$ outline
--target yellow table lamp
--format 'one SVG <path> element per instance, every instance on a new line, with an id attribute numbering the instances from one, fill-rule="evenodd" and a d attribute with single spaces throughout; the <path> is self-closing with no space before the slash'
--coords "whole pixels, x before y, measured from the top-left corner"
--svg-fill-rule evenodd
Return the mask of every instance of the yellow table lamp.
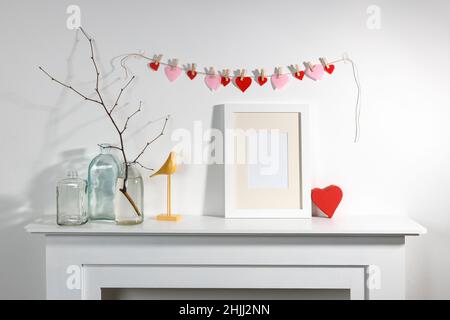
<path id="1" fill-rule="evenodd" d="M 159 175 L 167 175 L 167 213 L 158 215 L 156 219 L 160 221 L 181 221 L 181 215 L 172 214 L 171 209 L 171 176 L 177 169 L 175 161 L 175 152 L 170 152 L 169 156 L 165 162 L 159 170 L 150 176 L 150 178 Z"/>

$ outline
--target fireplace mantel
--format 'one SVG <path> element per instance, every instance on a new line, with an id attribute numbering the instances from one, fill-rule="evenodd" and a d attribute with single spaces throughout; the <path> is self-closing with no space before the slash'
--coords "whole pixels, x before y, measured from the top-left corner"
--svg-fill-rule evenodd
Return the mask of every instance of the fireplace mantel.
<path id="1" fill-rule="evenodd" d="M 107 222 L 90 222 L 82 226 L 57 226 L 54 217 L 44 217 L 26 226 L 27 232 L 46 235 L 46 270 L 48 299 L 101 299 L 101 288 L 192 288 L 225 289 L 350 289 L 350 299 L 403 299 L 405 288 L 405 237 L 426 234 L 426 229 L 407 217 L 382 215 L 340 215 L 331 219 L 315 217 L 311 219 L 225 219 L 221 217 L 197 216 L 185 216 L 181 222 L 163 222 L 149 217 L 139 226 L 120 226 Z"/>

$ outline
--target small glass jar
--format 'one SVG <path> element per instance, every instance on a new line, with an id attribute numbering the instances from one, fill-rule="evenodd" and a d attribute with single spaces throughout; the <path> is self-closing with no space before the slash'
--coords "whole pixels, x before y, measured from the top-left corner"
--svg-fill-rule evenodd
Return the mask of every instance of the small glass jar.
<path id="1" fill-rule="evenodd" d="M 87 222 L 86 198 L 87 184 L 85 180 L 78 177 L 78 173 L 75 171 L 69 171 L 66 178 L 61 180 L 57 184 L 57 225 L 81 225 Z"/>
<path id="2" fill-rule="evenodd" d="M 116 187 L 115 204 L 115 219 L 117 224 L 122 225 L 128 225 L 139 224 L 143 222 L 144 215 L 143 200 L 144 195 L 143 180 L 142 176 L 136 164 L 128 164 L 126 171 L 123 164 Z M 124 192 L 124 180 L 127 173 L 126 192 Z"/>

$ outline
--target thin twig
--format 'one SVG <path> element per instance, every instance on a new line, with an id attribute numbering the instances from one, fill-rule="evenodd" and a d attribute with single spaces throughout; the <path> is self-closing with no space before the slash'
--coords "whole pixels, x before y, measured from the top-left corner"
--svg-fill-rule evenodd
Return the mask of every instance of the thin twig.
<path id="1" fill-rule="evenodd" d="M 121 88 L 119 93 L 113 106 L 110 110 L 109 113 L 111 114 L 117 106 L 120 98 L 123 92 L 130 84 L 135 78 L 135 76 L 133 76 L 126 84 L 123 88 Z"/>
<path id="2" fill-rule="evenodd" d="M 160 133 L 153 139 L 149 142 L 148 141 L 142 150 L 136 157 L 132 162 L 133 163 L 137 163 L 138 159 L 142 156 L 148 147 L 154 142 L 162 136 L 164 135 L 165 129 L 168 121 L 170 117 L 170 115 L 166 116 L 164 124 L 162 129 Z"/>
<path id="3" fill-rule="evenodd" d="M 95 69 L 96 77 L 96 86 L 95 90 L 101 102 L 104 104 L 104 101 L 100 92 L 99 88 L 99 84 L 100 74 L 98 66 L 94 57 L 93 39 L 89 37 L 85 31 L 81 26 L 80 29 L 81 30 L 83 34 L 89 42 L 91 54 L 91 60 Z"/>
<path id="4" fill-rule="evenodd" d="M 127 128 L 129 122 L 131 118 L 141 111 L 142 103 L 142 101 L 140 101 L 139 108 L 133 113 L 129 116 L 128 116 L 123 128 L 121 131 L 121 134 L 123 134 Z"/>
<path id="5" fill-rule="evenodd" d="M 101 104 L 101 102 L 97 100 L 90 98 L 83 94 L 81 92 L 74 88 L 70 85 L 64 83 L 55 78 L 51 75 L 45 70 L 40 66 L 39 65 L 39 69 L 45 74 L 53 81 L 56 82 L 64 87 L 65 87 L 71 90 L 76 93 L 80 96 L 85 100 Z"/>
<path id="6" fill-rule="evenodd" d="M 155 169 L 147 167 L 143 165 L 139 162 L 133 162 L 138 165 L 144 169 L 151 171 L 155 171 L 153 170 Z"/>
<path id="7" fill-rule="evenodd" d="M 106 149 L 114 149 L 121 150 L 121 148 L 113 145 L 102 145 L 98 144 L 98 146 Z"/>

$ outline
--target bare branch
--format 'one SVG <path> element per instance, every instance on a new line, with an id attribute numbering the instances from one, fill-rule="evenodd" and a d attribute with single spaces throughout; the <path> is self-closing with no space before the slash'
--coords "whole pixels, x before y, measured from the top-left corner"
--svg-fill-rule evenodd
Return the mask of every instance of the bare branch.
<path id="1" fill-rule="evenodd" d="M 98 146 L 106 149 L 116 149 L 121 151 L 122 149 L 122 148 L 112 145 L 102 145 L 98 144 Z"/>
<path id="2" fill-rule="evenodd" d="M 83 34 L 89 42 L 91 54 L 91 60 L 95 69 L 96 77 L 96 86 L 95 90 L 101 102 L 104 103 L 104 101 L 101 95 L 99 88 L 99 82 L 100 74 L 98 66 L 94 57 L 93 39 L 89 37 L 85 31 L 81 26 L 80 29 L 81 30 Z"/>
<path id="3" fill-rule="evenodd" d="M 129 116 L 126 121 L 123 130 L 119 129 L 118 125 L 112 115 L 113 110 L 118 104 L 120 98 L 124 90 L 128 87 L 135 77 L 133 76 L 120 91 L 115 102 L 114 106 L 110 109 L 107 107 L 100 92 L 99 82 L 100 80 L 100 72 L 94 56 L 94 52 L 93 39 L 88 36 L 84 29 L 80 27 L 80 29 L 87 40 L 88 40 L 90 47 L 91 60 L 94 66 L 96 74 L 96 84 L 95 91 L 98 97 L 98 100 L 94 98 L 90 98 L 71 86 L 56 79 L 41 67 L 38 68 L 52 80 L 56 82 L 62 86 L 73 91 L 85 100 L 97 103 L 101 106 L 111 121 L 118 135 L 120 142 L 120 147 L 114 146 L 107 146 L 110 148 L 120 150 L 125 166 L 123 182 L 122 186 L 119 190 L 127 199 L 135 211 L 138 216 L 142 216 L 140 209 L 127 191 L 128 169 L 128 163 L 127 156 L 125 151 L 123 135 L 131 118 L 141 111 L 141 102 L 139 106 L 139 109 Z M 151 168 L 147 168 L 137 161 L 142 154 L 149 145 L 158 138 L 163 135 L 168 118 L 167 117 L 161 134 L 147 145 L 142 152 L 132 163 L 136 163 L 145 169 L 152 170 Z"/>
<path id="4" fill-rule="evenodd" d="M 121 134 L 123 134 L 127 128 L 129 120 L 134 116 L 141 111 L 142 103 L 142 101 L 140 101 L 139 106 L 139 108 L 133 113 L 129 116 L 128 116 L 124 126 L 122 130 L 121 129 Z"/>
<path id="5" fill-rule="evenodd" d="M 133 163 L 137 163 L 138 160 L 144 153 L 150 145 L 162 136 L 164 135 L 167 123 L 170 117 L 170 115 L 167 115 L 165 119 L 165 121 L 161 131 L 156 137 L 149 142 L 146 143 L 146 144 L 142 150 L 136 157 L 132 162 Z"/>
<path id="6" fill-rule="evenodd" d="M 155 171 L 153 170 L 155 169 L 147 167 L 143 165 L 139 162 L 133 162 L 138 165 L 144 169 L 151 171 Z"/>
<path id="7" fill-rule="evenodd" d="M 135 78 L 135 76 L 133 76 L 120 91 L 116 99 L 115 103 L 111 109 L 110 109 L 109 113 L 111 114 L 113 111 L 117 106 L 120 98 L 123 92 L 130 84 Z"/>
<path id="8" fill-rule="evenodd" d="M 64 83 L 58 80 L 51 75 L 40 66 L 39 65 L 39 69 L 45 74 L 52 80 L 66 88 L 71 90 L 76 93 L 80 96 L 85 100 L 86 100 L 100 104 L 101 104 L 101 102 L 97 100 L 90 98 L 80 92 L 76 89 L 74 88 L 70 85 Z"/>

